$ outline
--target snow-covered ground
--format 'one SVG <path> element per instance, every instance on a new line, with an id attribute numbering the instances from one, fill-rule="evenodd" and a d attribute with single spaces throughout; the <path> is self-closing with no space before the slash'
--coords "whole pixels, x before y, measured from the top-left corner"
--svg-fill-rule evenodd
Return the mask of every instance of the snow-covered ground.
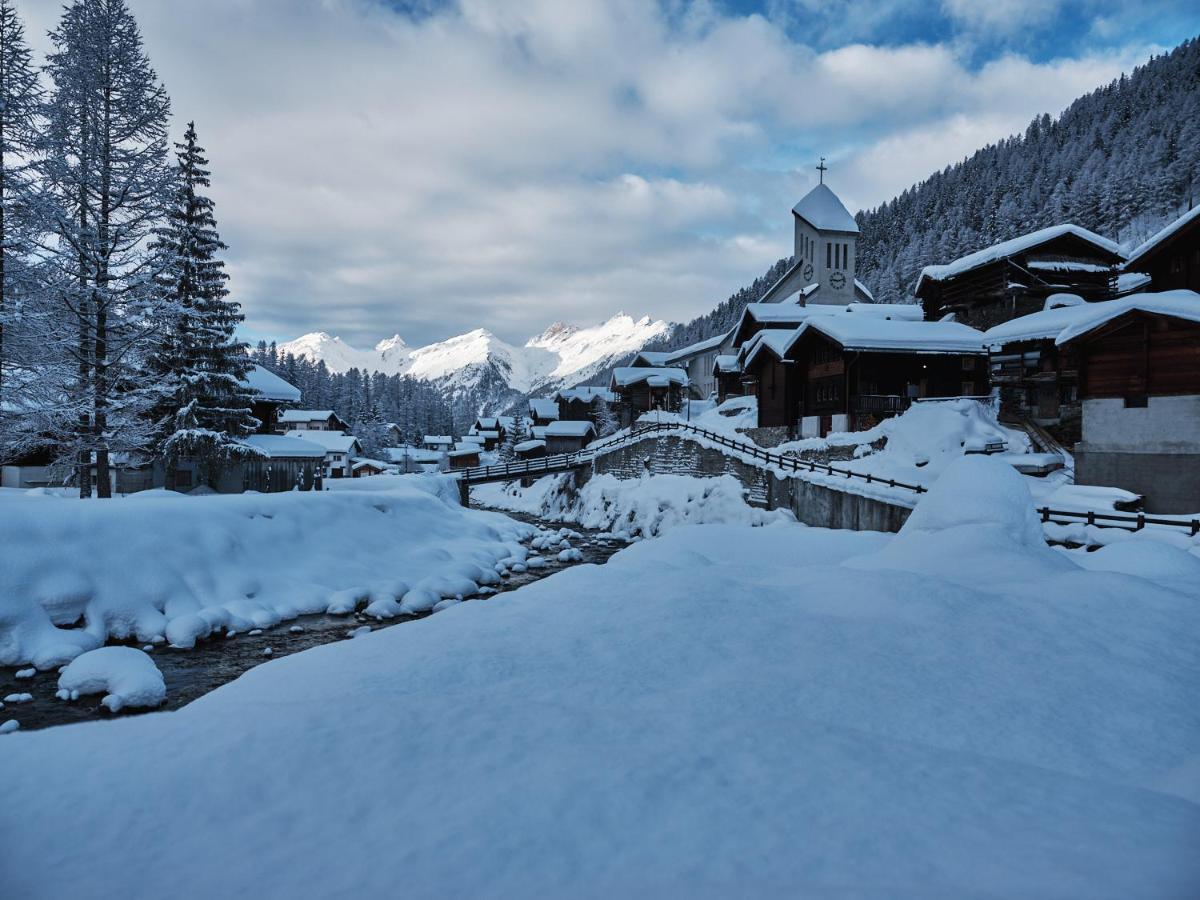
<path id="1" fill-rule="evenodd" d="M 1023 478 L 999 461 L 972 457 L 950 466 L 899 536 L 797 527 L 685 526 L 620 552 L 606 566 L 580 566 L 502 597 L 459 605 L 428 619 L 268 663 L 178 712 L 3 736 L 5 794 L 0 809 L 0 868 L 7 897 L 158 897 L 165 883 L 184 896 L 633 896 L 1179 897 L 1200 895 L 1200 660 L 1200 582 L 1186 553 L 1150 566 L 1100 550 L 1082 568 L 1071 554 L 1045 547 Z"/>
<path id="2" fill-rule="evenodd" d="M 570 475 L 551 475 L 538 480 L 524 490 L 516 483 L 485 484 L 472 488 L 472 495 L 483 505 L 530 514 L 552 521 L 573 522 L 588 528 L 599 529 L 625 539 L 652 537 L 683 525 L 720 523 L 725 524 L 760 525 L 795 521 L 790 513 L 782 510 L 768 511 L 749 506 L 744 499 L 744 487 L 732 476 L 703 478 L 681 475 L 665 475 L 625 480 L 603 474 L 594 476 L 579 490 L 573 488 Z"/>
<path id="3" fill-rule="evenodd" d="M 8 492 L 0 506 L 0 665 L 32 664 L 43 669 L 60 665 L 112 638 L 188 646 L 217 630 L 244 631 L 312 612 L 350 612 L 363 603 L 380 617 L 430 609 L 444 598 L 467 594 L 498 580 L 496 564 L 508 558 L 524 559 L 526 549 L 518 543 L 535 529 L 499 515 L 460 508 L 454 481 L 442 476 L 377 476 L 332 482 L 333 492 L 191 497 L 155 490 L 112 501 L 83 503 L 48 492 Z"/>

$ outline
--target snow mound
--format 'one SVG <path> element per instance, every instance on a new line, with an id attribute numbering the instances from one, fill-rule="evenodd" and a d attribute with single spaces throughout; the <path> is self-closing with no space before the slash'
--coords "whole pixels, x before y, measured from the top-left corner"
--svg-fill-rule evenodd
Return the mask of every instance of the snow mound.
<path id="1" fill-rule="evenodd" d="M 1083 567 L 1091 570 L 1119 573 L 1157 580 L 1189 579 L 1194 583 L 1200 583 L 1200 558 L 1187 550 L 1155 539 L 1132 539 L 1104 546 L 1093 552 L 1075 553 L 1070 557 Z"/>
<path id="2" fill-rule="evenodd" d="M 917 505 L 901 530 L 901 535 L 910 535 L 915 532 L 933 532 L 966 526 L 982 526 L 1000 531 L 1014 544 L 1029 547 L 1045 547 L 1040 521 L 1035 513 L 1031 496 L 1023 478 L 1008 464 L 980 455 L 962 457 L 951 464 Z"/>
<path id="3" fill-rule="evenodd" d="M 142 651 L 130 647 L 112 646 L 89 651 L 76 658 L 62 672 L 58 681 L 59 699 L 74 700 L 83 695 L 106 693 L 101 703 L 113 713 L 127 707 L 156 707 L 166 699 L 166 689 L 163 677 L 151 657 Z"/>

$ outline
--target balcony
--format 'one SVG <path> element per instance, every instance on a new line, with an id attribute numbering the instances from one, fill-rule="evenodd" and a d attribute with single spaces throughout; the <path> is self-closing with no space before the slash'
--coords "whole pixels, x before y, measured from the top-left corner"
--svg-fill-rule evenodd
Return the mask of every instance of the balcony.
<path id="1" fill-rule="evenodd" d="M 857 413 L 867 413 L 889 415 L 893 415 L 901 413 L 908 409 L 912 402 L 910 398 L 900 395 L 885 395 L 863 394 L 854 398 L 853 405 L 853 411 Z"/>

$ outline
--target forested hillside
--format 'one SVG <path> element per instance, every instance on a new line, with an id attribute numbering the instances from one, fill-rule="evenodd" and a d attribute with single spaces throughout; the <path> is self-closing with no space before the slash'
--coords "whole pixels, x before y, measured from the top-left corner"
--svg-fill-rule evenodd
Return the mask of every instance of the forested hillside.
<path id="1" fill-rule="evenodd" d="M 985 147 L 966 160 L 937 173 L 877 209 L 859 213 L 858 276 L 881 301 L 901 302 L 910 298 L 912 285 L 923 265 L 947 261 L 989 245 L 1057 222 L 1070 221 L 1133 246 L 1200 197 L 1200 41 L 1197 37 L 1078 100 L 1056 119 L 1046 114 L 1033 120 L 1024 133 Z M 747 302 L 756 301 L 783 270 L 788 260 L 779 260 L 763 275 L 704 315 L 678 327 L 654 349 L 685 346 L 731 328 Z"/>

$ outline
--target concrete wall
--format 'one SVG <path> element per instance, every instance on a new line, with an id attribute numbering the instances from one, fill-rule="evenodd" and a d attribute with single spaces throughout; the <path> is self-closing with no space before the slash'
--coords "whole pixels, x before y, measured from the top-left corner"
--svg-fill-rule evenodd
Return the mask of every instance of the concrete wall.
<path id="1" fill-rule="evenodd" d="M 1086 399 L 1083 404 L 1083 445 L 1085 450 L 1104 451 L 1125 451 L 1141 453 L 1173 453 L 1200 454 L 1200 396 L 1151 396 L 1145 408 L 1126 408 L 1124 399 Z"/>
<path id="2" fill-rule="evenodd" d="M 1144 510 L 1149 513 L 1184 514 L 1200 512 L 1200 453 L 1141 453 L 1129 451 L 1093 449 L 1076 444 L 1074 455 L 1076 484 L 1117 486 L 1145 496 Z"/>
<path id="3" fill-rule="evenodd" d="M 911 512 L 907 508 L 818 484 L 797 477 L 779 476 L 716 450 L 673 434 L 645 440 L 597 457 L 592 468 L 598 473 L 611 474 L 619 478 L 637 478 L 648 474 L 687 474 L 703 477 L 715 477 L 727 474 L 736 477 L 747 490 L 747 502 L 769 508 L 790 508 L 799 521 L 811 526 L 861 530 L 898 531 Z"/>

